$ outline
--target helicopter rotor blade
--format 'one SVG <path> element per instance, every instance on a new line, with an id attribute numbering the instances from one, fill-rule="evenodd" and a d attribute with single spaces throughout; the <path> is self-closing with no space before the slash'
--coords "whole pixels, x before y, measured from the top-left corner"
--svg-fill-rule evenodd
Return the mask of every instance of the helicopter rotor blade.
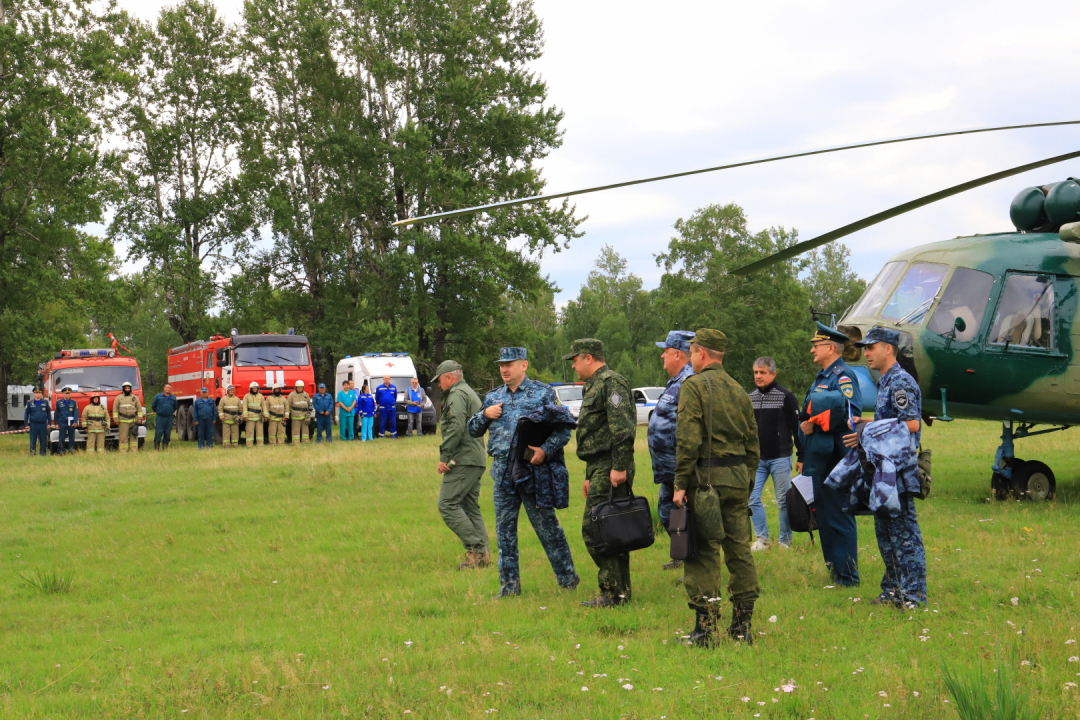
<path id="1" fill-rule="evenodd" d="M 478 212 L 574 196 L 647 183 L 784 160 L 856 149 L 928 139 L 1020 129 L 1049 127 L 1080 124 L 1080 120 L 987 127 L 909 136 L 837 146 L 746 161 L 622 182 L 546 195 L 532 196 L 426 215 L 397 221 L 393 225 L 402 227 L 429 221 L 446 219 Z"/>
<path id="2" fill-rule="evenodd" d="M 1028 171 L 1079 157 L 1080 151 L 1057 156 L 1016 167 L 962 183 L 899 205 L 798 244 L 748 265 L 729 271 L 733 275 L 741 276 L 749 274 L 802 254 L 819 246 L 905 213 L 974 188 Z"/>

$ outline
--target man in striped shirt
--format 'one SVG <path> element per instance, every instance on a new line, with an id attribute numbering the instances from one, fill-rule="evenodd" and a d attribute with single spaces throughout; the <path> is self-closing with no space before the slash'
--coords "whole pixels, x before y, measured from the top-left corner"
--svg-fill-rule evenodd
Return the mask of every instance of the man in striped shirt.
<path id="1" fill-rule="evenodd" d="M 766 513 L 761 499 L 766 480 L 772 476 L 779 515 L 779 543 L 781 548 L 790 548 L 792 537 L 786 505 L 786 495 L 790 485 L 792 467 L 791 458 L 793 449 L 798 443 L 798 401 L 790 391 L 776 382 L 777 368 L 774 359 L 766 356 L 755 360 L 753 370 L 756 389 L 749 394 L 757 422 L 761 456 L 750 500 L 753 524 L 756 537 L 750 549 L 754 551 L 766 550 L 769 544 L 769 533 Z"/>

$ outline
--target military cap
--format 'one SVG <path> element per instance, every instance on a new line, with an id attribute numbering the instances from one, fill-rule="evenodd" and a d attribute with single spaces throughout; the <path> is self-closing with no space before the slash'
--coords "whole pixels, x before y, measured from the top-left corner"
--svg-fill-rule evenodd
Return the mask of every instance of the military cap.
<path id="1" fill-rule="evenodd" d="M 604 347 L 602 341 L 592 338 L 585 338 L 573 341 L 570 353 L 563 356 L 563 360 L 570 360 L 581 354 L 589 354 L 595 357 L 603 357 L 604 353 Z"/>
<path id="2" fill-rule="evenodd" d="M 717 330 L 706 328 L 700 328 L 694 335 L 691 342 L 709 350 L 716 352 L 725 352 L 728 340 L 725 334 Z"/>
<path id="3" fill-rule="evenodd" d="M 444 360 L 438 367 L 435 374 L 432 378 L 431 382 L 435 382 L 443 374 L 454 371 L 460 370 L 463 367 L 455 361 L 451 360 Z"/>
<path id="4" fill-rule="evenodd" d="M 64 386 L 62 392 L 66 392 L 65 393 L 73 391 L 71 390 L 73 389 L 69 386 Z"/>
<path id="5" fill-rule="evenodd" d="M 673 330 L 668 333 L 665 341 L 656 342 L 655 345 L 659 348 L 672 348 L 689 354 L 690 344 L 694 337 L 694 333 L 690 331 Z"/>
<path id="6" fill-rule="evenodd" d="M 249 385 L 249 389 L 252 388 L 258 388 L 260 384 L 256 381 L 252 381 Z"/>
<path id="7" fill-rule="evenodd" d="M 882 342 L 889 344 L 895 347 L 899 347 L 899 335 L 898 331 L 878 326 L 871 329 L 863 340 L 855 343 L 858 346 L 863 347 Z"/>
<path id="8" fill-rule="evenodd" d="M 207 387 L 204 387 L 200 388 L 200 393 L 208 393 L 209 391 Z"/>
<path id="9" fill-rule="evenodd" d="M 299 379 L 295 382 L 295 386 L 299 387 L 303 387 L 305 383 L 304 382 L 304 381 Z"/>
<path id="10" fill-rule="evenodd" d="M 321 388 L 326 388 L 326 384 L 324 383 L 319 383 L 318 387 Z"/>
<path id="11" fill-rule="evenodd" d="M 500 348 L 499 359 L 495 361 L 497 363 L 510 362 L 520 360 L 527 360 L 527 350 L 523 347 L 505 347 Z"/>
<path id="12" fill-rule="evenodd" d="M 816 320 L 816 332 L 810 343 L 815 344 L 821 342 L 827 342 L 845 343 L 849 341 L 849 337 L 835 329 L 827 326 Z"/>
<path id="13" fill-rule="evenodd" d="M 33 390 L 34 393 L 43 394 L 43 390 L 41 388 L 37 387 L 36 386 Z"/>
<path id="14" fill-rule="evenodd" d="M 132 383 L 125 381 L 124 383 L 123 381 L 121 388 L 126 387 L 132 387 Z"/>

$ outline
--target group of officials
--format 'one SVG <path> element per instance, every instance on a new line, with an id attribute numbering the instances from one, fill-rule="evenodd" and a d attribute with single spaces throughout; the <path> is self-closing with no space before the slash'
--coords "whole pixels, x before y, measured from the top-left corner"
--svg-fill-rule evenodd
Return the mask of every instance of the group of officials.
<path id="1" fill-rule="evenodd" d="M 688 507 L 692 514 L 697 551 L 683 562 L 672 560 L 664 569 L 684 568 L 683 583 L 696 619 L 690 643 L 711 648 L 720 638 L 721 563 L 727 567 L 732 614 L 728 637 L 752 644 L 751 623 L 759 592 L 753 550 L 768 548 L 768 530 L 760 497 L 765 480 L 772 476 L 780 508 L 780 547 L 790 547 L 791 534 L 782 497 L 790 480 L 792 451 L 797 453 L 796 470 L 813 478 L 813 502 L 825 563 L 836 585 L 859 585 L 856 515 L 864 511 L 829 476 L 849 452 L 859 452 L 864 425 L 858 377 L 841 356 L 849 337 L 818 322 L 810 352 L 821 369 L 799 406 L 791 392 L 776 383 L 776 363 L 767 356 L 754 361 L 755 391 L 749 395 L 723 368 L 728 339 L 720 330 L 673 331 L 658 345 L 669 380 L 649 422 L 648 438 L 661 520 L 667 527 L 672 507 Z M 521 594 L 516 525 L 523 505 L 546 553 L 560 587 L 573 590 L 580 583 L 570 549 L 554 510 L 568 505 L 550 494 L 551 478 L 566 472 L 562 454 L 574 422 L 558 415 L 553 389 L 529 378 L 526 348 L 502 348 L 497 362 L 504 384 L 481 400 L 465 381 L 459 363 L 443 361 L 433 379 L 443 389 L 442 440 L 437 471 L 443 476 L 439 505 L 443 519 L 465 546 L 464 570 L 491 564 L 488 536 L 478 501 L 485 461 L 482 437 L 487 433 L 494 491 L 500 598 Z M 598 594 L 581 605 L 594 608 L 616 607 L 631 601 L 630 555 L 603 555 L 590 512 L 599 502 L 629 495 L 633 486 L 636 409 L 628 382 L 606 365 L 600 339 L 575 340 L 566 356 L 585 387 L 576 429 L 578 459 L 585 461 L 583 539 L 597 570 Z M 875 531 L 886 570 L 875 603 L 910 609 L 926 603 L 925 554 L 912 497 L 919 488 L 898 482 L 899 504 L 890 512 L 875 512 Z M 878 326 L 861 341 L 869 366 L 880 375 L 874 421 L 894 421 L 914 452 L 921 431 L 921 396 L 917 383 L 897 362 L 899 334 Z M 546 425 L 546 431 L 523 438 L 524 428 Z"/>

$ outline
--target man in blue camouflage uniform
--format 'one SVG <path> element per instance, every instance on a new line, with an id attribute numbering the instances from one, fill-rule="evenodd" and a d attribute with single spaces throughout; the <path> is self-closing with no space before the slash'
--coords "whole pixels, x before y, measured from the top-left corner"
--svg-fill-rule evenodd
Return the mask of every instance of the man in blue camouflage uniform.
<path id="1" fill-rule="evenodd" d="M 854 517 L 844 512 L 843 495 L 825 485 L 825 479 L 847 453 L 843 438 L 853 430 L 847 422 L 829 431 L 824 430 L 806 415 L 806 409 L 817 393 L 839 393 L 849 401 L 849 412 L 854 417 L 860 416 L 862 404 L 861 392 L 854 372 L 841 357 L 848 336 L 818 322 L 817 331 L 811 341 L 813 361 L 822 368 L 805 396 L 800 417 L 800 445 L 802 453 L 797 464 L 797 471 L 812 477 L 814 492 L 814 507 L 824 559 L 834 582 L 843 586 L 859 585 L 857 525 Z"/>
<path id="2" fill-rule="evenodd" d="M 555 508 L 538 508 L 535 496 L 523 495 L 512 481 L 505 478 L 511 442 L 520 419 L 548 405 L 556 405 L 556 397 L 551 387 L 527 377 L 528 362 L 526 349 L 521 347 L 503 347 L 496 362 L 505 384 L 488 393 L 481 409 L 469 419 L 468 430 L 471 437 L 479 438 L 489 431 L 487 453 L 494 459 L 490 471 L 493 482 L 500 588 L 498 598 L 521 595 L 517 527 L 522 505 L 546 553 L 560 587 L 568 589 L 576 588 L 579 581 L 565 534 L 557 518 Z M 538 447 L 528 446 L 533 455 L 529 462 L 538 466 L 570 441 L 571 431 L 568 427 L 554 431 L 545 442 Z"/>
<path id="3" fill-rule="evenodd" d="M 889 604 L 913 609 L 927 602 L 927 591 L 925 551 L 914 503 L 914 494 L 919 491 L 918 476 L 917 472 L 897 478 L 901 512 L 895 515 L 885 511 L 875 512 L 875 531 L 881 556 L 885 565 L 885 571 L 881 584 L 882 593 L 871 604 Z M 864 347 L 869 366 L 880 373 L 874 420 L 897 419 L 905 422 L 910 433 L 911 451 L 916 457 L 921 435 L 921 391 L 916 381 L 897 361 L 899 332 L 876 326 L 868 332 L 866 338 L 857 344 Z M 857 436 L 849 435 L 844 439 L 848 447 L 853 447 Z"/>
<path id="4" fill-rule="evenodd" d="M 647 438 L 652 461 L 654 480 L 659 486 L 658 513 L 664 528 L 668 527 L 674 489 L 676 445 L 676 416 L 680 391 L 683 381 L 694 372 L 689 358 L 690 342 L 694 336 L 694 332 L 674 330 L 668 333 L 665 341 L 655 343 L 657 347 L 663 349 L 661 359 L 665 370 L 671 377 L 649 420 Z M 682 560 L 672 560 L 663 566 L 664 570 L 677 569 L 683 565 Z"/>

